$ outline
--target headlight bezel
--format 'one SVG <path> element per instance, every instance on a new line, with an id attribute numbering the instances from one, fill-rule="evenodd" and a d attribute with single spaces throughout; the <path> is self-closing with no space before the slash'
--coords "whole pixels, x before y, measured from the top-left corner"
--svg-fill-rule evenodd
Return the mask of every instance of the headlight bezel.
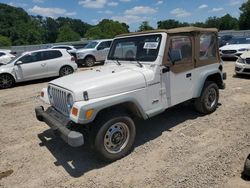
<path id="1" fill-rule="evenodd" d="M 68 93 L 67 95 L 67 99 L 66 102 L 67 100 L 67 105 L 68 109 L 72 109 L 74 103 L 74 99 L 72 94 L 70 93 Z"/>
<path id="2" fill-rule="evenodd" d="M 245 64 L 245 59 L 241 58 L 240 56 L 237 60 L 237 63 L 244 64 Z"/>

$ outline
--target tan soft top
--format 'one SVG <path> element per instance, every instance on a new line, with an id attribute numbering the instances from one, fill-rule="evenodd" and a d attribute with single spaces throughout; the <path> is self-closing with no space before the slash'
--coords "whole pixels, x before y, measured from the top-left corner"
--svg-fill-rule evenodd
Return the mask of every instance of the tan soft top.
<path id="1" fill-rule="evenodd" d="M 145 31 L 139 32 L 135 32 L 123 34 L 117 36 L 117 37 L 130 36 L 141 34 L 156 33 L 160 33 L 164 32 L 169 34 L 182 33 L 199 32 L 212 32 L 216 33 L 219 31 L 215 28 L 204 28 L 194 27 L 190 26 L 192 27 L 182 27 L 171 29 L 160 29 Z"/>

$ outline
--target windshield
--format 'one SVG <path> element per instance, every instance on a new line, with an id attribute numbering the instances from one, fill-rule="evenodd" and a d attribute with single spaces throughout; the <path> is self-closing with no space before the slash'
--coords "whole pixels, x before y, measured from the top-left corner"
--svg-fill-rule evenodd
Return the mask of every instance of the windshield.
<path id="1" fill-rule="evenodd" d="M 233 38 L 233 39 L 229 41 L 229 44 L 250 44 L 250 38 Z"/>
<path id="2" fill-rule="evenodd" d="M 95 48 L 98 43 L 99 42 L 91 42 L 89 43 L 83 48 L 88 49 Z"/>
<path id="3" fill-rule="evenodd" d="M 115 39 L 112 44 L 108 58 L 110 60 L 120 60 L 129 61 L 133 60 L 151 62 L 151 61 L 155 61 L 158 55 L 159 50 L 162 36 L 159 34 L 155 35 L 147 35 L 131 37 L 123 38 L 119 39 Z"/>

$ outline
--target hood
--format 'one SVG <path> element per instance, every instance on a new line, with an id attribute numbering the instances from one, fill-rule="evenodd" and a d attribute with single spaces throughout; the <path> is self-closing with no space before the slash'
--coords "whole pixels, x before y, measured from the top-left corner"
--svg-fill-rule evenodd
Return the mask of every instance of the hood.
<path id="1" fill-rule="evenodd" d="M 130 67 L 114 65 L 109 65 L 91 70 L 79 72 L 74 74 L 57 79 L 51 82 L 50 83 L 64 88 L 73 92 L 75 96 L 75 100 L 78 101 L 83 99 L 83 92 L 87 90 L 89 99 L 91 99 L 108 96 L 112 95 L 126 92 L 142 88 L 146 86 L 146 81 L 144 75 L 141 71 L 138 71 L 136 67 L 134 69 Z"/>
<path id="2" fill-rule="evenodd" d="M 226 45 L 220 48 L 220 50 L 237 50 L 245 48 L 250 49 L 250 44 L 229 44 L 231 45 Z"/>
<path id="3" fill-rule="evenodd" d="M 4 64 L 0 65 L 0 71 L 3 72 L 3 70 L 8 69 L 15 66 L 13 65 L 15 64 L 11 63 L 9 64 Z"/>
<path id="4" fill-rule="evenodd" d="M 95 48 L 92 48 L 88 49 L 80 49 L 75 52 L 77 53 L 85 53 L 90 52 L 95 50 Z"/>
<path id="5" fill-rule="evenodd" d="M 244 52 L 241 56 L 241 58 L 246 59 L 246 58 L 250 58 L 250 51 L 246 51 L 248 52 Z"/>

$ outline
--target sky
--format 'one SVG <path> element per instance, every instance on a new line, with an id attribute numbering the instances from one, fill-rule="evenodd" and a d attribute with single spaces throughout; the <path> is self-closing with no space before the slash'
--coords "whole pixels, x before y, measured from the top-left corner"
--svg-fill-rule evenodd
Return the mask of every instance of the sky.
<path id="1" fill-rule="evenodd" d="M 156 28 L 157 26 L 157 21 L 169 19 L 175 19 L 181 22 L 193 22 L 204 21 L 211 16 L 216 16 L 220 17 L 228 13 L 238 18 L 240 14 L 239 6 L 247 0 L 0 0 L 1 3 L 9 4 L 10 6 L 21 7 L 26 10 L 30 14 L 56 18 L 61 16 L 74 18 L 83 20 L 83 21 L 93 25 L 105 18 L 127 23 L 130 27 L 130 31 L 133 31 L 137 30 L 141 22 L 148 21 L 150 25 Z"/>

